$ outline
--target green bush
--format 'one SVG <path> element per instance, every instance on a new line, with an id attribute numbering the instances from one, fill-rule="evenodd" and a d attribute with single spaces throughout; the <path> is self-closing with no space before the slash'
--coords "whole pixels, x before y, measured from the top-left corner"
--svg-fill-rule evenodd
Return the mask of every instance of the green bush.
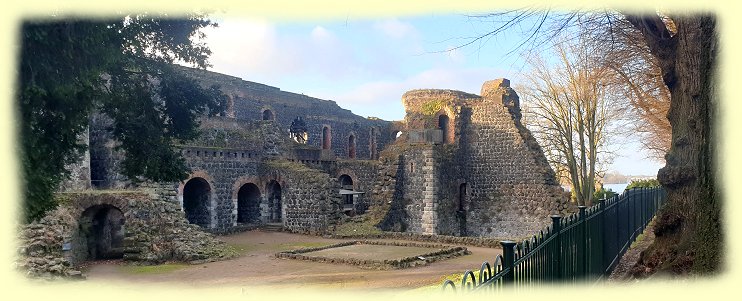
<path id="1" fill-rule="evenodd" d="M 659 187 L 660 185 L 657 179 L 648 179 L 646 180 L 635 180 L 631 181 L 629 185 L 625 188 L 627 189 L 638 188 L 650 188 Z"/>
<path id="2" fill-rule="evenodd" d="M 599 190 L 595 191 L 595 192 L 593 196 L 593 202 L 598 202 L 602 199 L 604 198 L 603 196 L 605 195 L 605 199 L 608 199 L 618 194 L 609 188 L 608 189 L 602 188 Z"/>

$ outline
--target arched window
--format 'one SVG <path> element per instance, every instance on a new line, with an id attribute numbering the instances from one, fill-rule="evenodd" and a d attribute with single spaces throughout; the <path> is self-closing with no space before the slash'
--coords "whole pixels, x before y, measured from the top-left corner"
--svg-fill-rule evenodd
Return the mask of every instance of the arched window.
<path id="1" fill-rule="evenodd" d="M 450 137 L 450 132 L 449 134 L 450 126 L 450 120 L 448 116 L 444 114 L 443 114 L 439 116 L 438 121 L 438 128 L 442 130 L 443 139 L 443 143 L 449 143 Z"/>
<path id="2" fill-rule="evenodd" d="M 329 126 L 324 126 L 322 130 L 322 149 L 331 149 L 331 130 Z"/>
<path id="3" fill-rule="evenodd" d="M 356 157 L 356 142 L 355 135 L 351 134 L 348 139 L 348 158 L 353 159 Z"/>

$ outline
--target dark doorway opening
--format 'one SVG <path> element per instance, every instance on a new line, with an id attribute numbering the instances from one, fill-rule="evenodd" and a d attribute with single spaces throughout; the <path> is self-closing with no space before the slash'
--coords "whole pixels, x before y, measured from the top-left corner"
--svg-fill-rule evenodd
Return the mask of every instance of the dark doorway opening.
<path id="1" fill-rule="evenodd" d="M 467 184 L 468 183 L 461 183 L 459 187 L 459 194 L 457 210 L 460 211 L 465 211 L 466 204 Z"/>
<path id="2" fill-rule="evenodd" d="M 460 236 L 467 236 L 466 217 L 466 210 L 467 206 L 466 202 L 467 196 L 467 183 L 461 183 L 459 186 L 459 195 L 457 203 L 457 207 L 456 216 L 459 223 L 459 231 Z"/>
<path id="3" fill-rule="evenodd" d="M 208 228 L 210 224 L 211 218 L 210 212 L 211 190 L 209 183 L 205 179 L 196 177 L 189 180 L 185 185 L 183 189 L 183 208 L 187 218 L 190 223 L 198 225 L 204 228 Z"/>
<path id="4" fill-rule="evenodd" d="M 282 214 L 281 193 L 282 193 L 280 184 L 276 180 L 271 180 L 266 187 L 267 200 L 270 210 L 270 222 L 274 223 L 278 222 L 282 222 Z"/>
<path id="5" fill-rule="evenodd" d="M 339 181 L 341 186 L 341 189 L 348 190 L 353 190 L 353 181 L 351 177 L 345 174 L 344 174 L 339 177 Z M 342 196 L 344 200 L 344 205 L 353 205 L 353 198 L 354 198 L 353 194 L 346 194 Z"/>
<path id="6" fill-rule="evenodd" d="M 258 187 L 252 183 L 246 183 L 240 187 L 238 192 L 237 213 L 237 223 L 255 223 L 259 221 L 260 215 L 260 209 L 261 193 Z"/>
<path id="7" fill-rule="evenodd" d="M 110 205 L 96 205 L 86 209 L 82 214 L 79 225 L 81 237 L 84 237 L 87 244 L 87 259 L 91 259 L 95 260 L 102 259 L 116 259 L 123 258 L 123 252 L 124 230 L 125 218 L 120 209 Z"/>
<path id="8" fill-rule="evenodd" d="M 450 121 L 449 117 L 447 115 L 443 114 L 439 116 L 438 123 L 438 128 L 442 130 L 442 137 L 443 143 L 449 143 L 450 136 L 449 132 L 450 124 L 449 126 Z"/>

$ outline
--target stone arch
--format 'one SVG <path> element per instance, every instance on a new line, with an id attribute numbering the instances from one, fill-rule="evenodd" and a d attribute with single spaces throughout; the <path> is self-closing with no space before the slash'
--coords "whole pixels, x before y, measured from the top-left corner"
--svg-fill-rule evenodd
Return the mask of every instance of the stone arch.
<path id="1" fill-rule="evenodd" d="M 354 183 L 353 179 L 350 175 L 346 174 L 342 174 L 338 177 L 338 181 L 340 184 L 342 189 L 344 189 L 353 190 L 355 186 Z"/>
<path id="2" fill-rule="evenodd" d="M 274 223 L 283 221 L 283 204 L 282 196 L 283 192 L 281 183 L 276 180 L 270 180 L 265 186 L 265 191 L 266 199 L 268 206 L 269 210 L 268 221 Z"/>
<path id="3" fill-rule="evenodd" d="M 253 183 L 245 183 L 237 190 L 237 216 L 236 223 L 255 223 L 259 221 L 260 217 L 260 206 L 262 195 L 259 187 Z"/>
<path id="4" fill-rule="evenodd" d="M 323 125 L 322 132 L 321 148 L 324 149 L 331 149 L 331 144 L 332 138 L 331 127 L 328 125 Z"/>
<path id="5" fill-rule="evenodd" d="M 261 113 L 261 120 L 268 121 L 274 121 L 275 119 L 275 115 L 272 109 L 268 108 L 264 108 Z"/>
<path id="6" fill-rule="evenodd" d="M 347 151 L 348 151 L 347 155 L 349 159 L 353 159 L 356 158 L 356 137 L 355 133 L 352 133 L 348 135 L 347 142 Z"/>
<path id="7" fill-rule="evenodd" d="M 336 178 L 338 179 L 338 183 L 343 184 L 340 182 L 340 178 L 344 175 L 349 176 L 352 182 L 352 189 L 354 190 L 358 190 L 359 188 L 359 184 L 358 177 L 353 170 L 346 168 L 341 168 L 343 169 L 339 169 L 336 173 Z"/>
<path id="8" fill-rule="evenodd" d="M 352 178 L 348 175 L 347 174 L 343 174 L 338 177 L 339 184 L 340 182 L 341 189 L 352 190 L 354 190 L 354 182 Z M 343 195 L 343 204 L 346 205 L 351 205 L 351 207 L 354 203 L 354 196 L 351 194 L 345 194 L 347 195 Z"/>
<path id="9" fill-rule="evenodd" d="M 86 248 L 85 257 L 81 260 L 90 259 L 94 260 L 101 259 L 114 259 L 123 258 L 124 248 L 125 226 L 125 219 L 124 212 L 117 207 L 109 204 L 98 204 L 86 208 L 80 215 L 78 224 L 79 232 L 79 239 L 83 241 Z"/>
<path id="10" fill-rule="evenodd" d="M 449 144 L 454 143 L 455 139 L 455 125 L 454 127 L 455 116 L 452 110 L 448 107 L 444 107 L 436 114 L 435 119 L 437 128 L 442 130 L 442 142 L 445 144 Z"/>
<path id="11" fill-rule="evenodd" d="M 193 177 L 184 183 L 182 190 L 182 206 L 186 216 L 186 218 L 190 223 L 195 224 L 204 228 L 209 228 L 213 226 L 213 208 L 214 194 L 212 186 L 206 179 L 199 177 Z"/>

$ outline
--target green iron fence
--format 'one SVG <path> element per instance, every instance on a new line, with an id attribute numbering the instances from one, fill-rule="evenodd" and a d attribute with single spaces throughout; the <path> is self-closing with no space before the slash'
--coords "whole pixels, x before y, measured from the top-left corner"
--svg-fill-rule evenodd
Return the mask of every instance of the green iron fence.
<path id="1" fill-rule="evenodd" d="M 666 192 L 661 188 L 636 188 L 600 202 L 592 207 L 579 206 L 579 212 L 563 218 L 557 215 L 551 216 L 552 224 L 530 238 L 518 243 L 511 241 L 501 241 L 503 254 L 497 256 L 493 266 L 488 262 L 483 263 L 477 276 L 472 270 L 465 271 L 459 288 L 464 291 L 483 291 L 496 290 L 506 287 L 530 287 L 546 282 L 598 281 L 609 274 L 637 236 L 643 232 L 646 226 L 666 200 Z M 447 279 L 442 286 L 443 290 L 457 290 L 456 283 Z"/>

